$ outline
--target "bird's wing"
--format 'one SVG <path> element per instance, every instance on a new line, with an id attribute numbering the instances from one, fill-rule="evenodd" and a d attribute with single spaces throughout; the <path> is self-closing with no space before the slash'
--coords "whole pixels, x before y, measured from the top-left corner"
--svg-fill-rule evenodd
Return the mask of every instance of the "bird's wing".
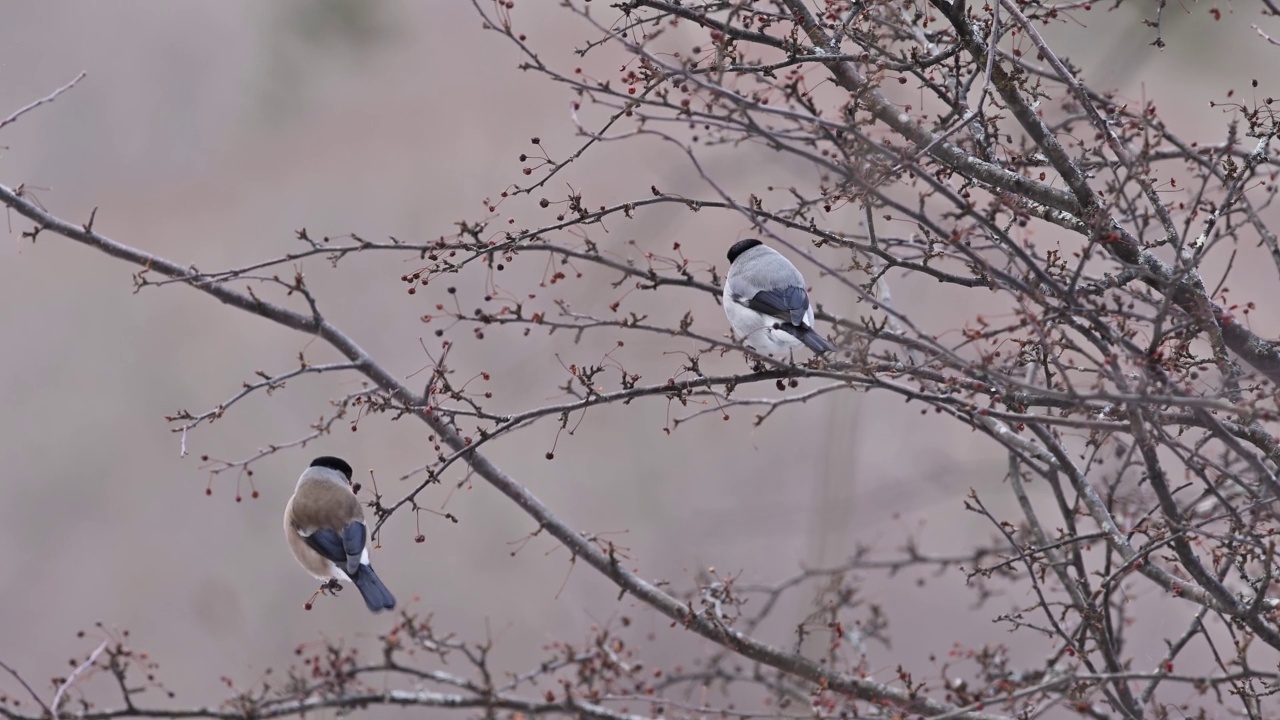
<path id="1" fill-rule="evenodd" d="M 809 299 L 803 287 L 796 286 L 762 290 L 744 304 L 751 309 L 798 327 L 806 327 L 806 314 L 809 308 Z"/>
<path id="2" fill-rule="evenodd" d="M 341 533 L 329 528 L 318 529 L 302 537 L 307 545 L 323 557 L 337 565 L 350 575 L 355 572 L 361 561 L 366 542 L 366 528 L 362 521 L 355 521 L 348 524 Z"/>
<path id="3" fill-rule="evenodd" d="M 341 567 L 345 567 L 347 562 L 347 554 L 345 550 L 343 536 L 334 530 L 325 528 L 318 529 L 307 535 L 303 536 L 305 543 L 312 549 L 326 559 Z"/>
<path id="4" fill-rule="evenodd" d="M 363 522 L 356 521 L 349 524 L 344 528 L 342 540 L 345 553 L 345 566 L 348 574 L 354 573 L 360 564 L 366 541 L 366 529 Z"/>

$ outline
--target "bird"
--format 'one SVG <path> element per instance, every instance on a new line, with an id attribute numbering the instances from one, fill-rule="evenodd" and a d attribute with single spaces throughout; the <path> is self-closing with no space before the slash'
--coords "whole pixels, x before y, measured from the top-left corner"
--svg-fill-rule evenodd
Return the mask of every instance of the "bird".
<path id="1" fill-rule="evenodd" d="M 322 590 L 332 587 L 334 583 L 350 581 L 356 586 L 371 612 L 394 609 L 396 601 L 370 564 L 363 510 L 352 489 L 352 467 L 343 459 L 331 456 L 322 456 L 314 459 L 299 477 L 296 488 L 285 509 L 284 528 L 289 547 L 299 564 L 315 578 L 327 581 Z"/>
<path id="2" fill-rule="evenodd" d="M 836 350 L 835 346 L 813 329 L 814 314 L 801 273 L 789 260 L 757 239 L 745 239 L 732 244 L 727 254 L 730 265 L 724 284 L 722 303 L 727 318 L 735 334 L 742 337 L 745 345 L 753 351 L 770 356 L 789 354 L 792 349 L 802 344 L 819 355 Z"/>

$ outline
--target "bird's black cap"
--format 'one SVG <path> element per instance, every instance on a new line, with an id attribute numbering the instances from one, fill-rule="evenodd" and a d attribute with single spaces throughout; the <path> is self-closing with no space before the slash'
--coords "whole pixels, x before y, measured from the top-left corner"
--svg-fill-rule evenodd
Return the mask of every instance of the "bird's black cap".
<path id="1" fill-rule="evenodd" d="M 350 481 L 352 477 L 353 469 L 347 462 L 339 458 L 331 456 L 322 456 L 314 459 L 310 464 L 311 467 L 323 467 L 339 471 Z"/>
<path id="2" fill-rule="evenodd" d="M 734 262 L 739 255 L 752 248 L 763 244 L 759 239 L 744 239 L 733 244 L 728 251 L 727 256 L 730 263 Z"/>

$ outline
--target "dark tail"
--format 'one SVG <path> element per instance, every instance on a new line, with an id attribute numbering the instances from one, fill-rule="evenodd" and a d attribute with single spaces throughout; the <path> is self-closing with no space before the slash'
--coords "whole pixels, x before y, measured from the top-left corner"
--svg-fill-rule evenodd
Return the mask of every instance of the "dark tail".
<path id="1" fill-rule="evenodd" d="M 822 336 L 812 329 L 807 328 L 798 335 L 802 343 L 817 354 L 821 354 L 835 351 L 836 347 L 833 345 Z"/>
<path id="2" fill-rule="evenodd" d="M 395 599 L 374 571 L 371 565 L 362 564 L 351 578 L 361 594 L 369 610 L 375 613 L 385 609 L 393 609 L 395 605 Z"/>

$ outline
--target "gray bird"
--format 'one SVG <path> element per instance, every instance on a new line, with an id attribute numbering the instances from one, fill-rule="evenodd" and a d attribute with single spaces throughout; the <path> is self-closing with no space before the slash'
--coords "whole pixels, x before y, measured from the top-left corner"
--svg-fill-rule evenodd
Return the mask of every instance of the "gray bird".
<path id="1" fill-rule="evenodd" d="M 814 312 L 805 288 L 804 279 L 796 267 L 783 256 L 756 239 L 746 239 L 733 244 L 727 254 L 730 266 L 725 280 L 722 303 L 727 318 L 737 336 L 742 337 L 745 345 L 756 352 L 771 356 L 789 354 L 792 349 L 802 344 L 818 354 L 834 351 L 835 347 L 813 329 Z"/>
<path id="2" fill-rule="evenodd" d="M 284 528 L 291 551 L 304 569 L 317 579 L 353 583 L 361 594 L 368 608 L 374 612 L 395 608 L 395 599 L 371 567 L 366 542 L 367 536 L 362 507 L 356 498 L 351 484 L 352 468 L 348 463 L 337 457 L 323 456 L 315 459 L 299 478 L 295 491 L 285 510 Z"/>

